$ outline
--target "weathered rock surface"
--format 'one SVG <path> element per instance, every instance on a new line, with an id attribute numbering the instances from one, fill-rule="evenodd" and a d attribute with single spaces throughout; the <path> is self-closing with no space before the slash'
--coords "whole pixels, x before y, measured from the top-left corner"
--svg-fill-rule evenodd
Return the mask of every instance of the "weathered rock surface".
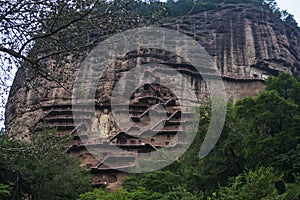
<path id="1" fill-rule="evenodd" d="M 281 20 L 275 17 L 270 10 L 260 7 L 244 4 L 233 5 L 229 4 L 224 6 L 222 10 L 218 11 L 208 11 L 188 16 L 185 18 L 164 25 L 164 27 L 177 30 L 194 38 L 204 47 L 211 56 L 223 76 L 228 98 L 238 99 L 244 96 L 257 94 L 264 86 L 263 79 L 270 75 L 275 75 L 280 71 L 286 71 L 298 75 L 300 68 L 300 32 L 294 28 L 284 24 Z M 26 76 L 30 73 L 27 71 L 19 70 L 14 81 L 6 108 L 6 127 L 10 134 L 29 141 L 30 135 L 29 129 L 44 115 L 43 106 L 58 104 L 71 104 L 71 91 L 81 63 L 85 56 L 77 57 L 70 55 L 58 62 L 54 58 L 44 62 L 48 72 L 52 72 L 61 84 L 61 85 L 42 77 Z M 100 79 L 96 97 L 100 102 L 107 103 L 110 101 L 110 94 L 116 80 L 122 75 L 122 71 L 126 71 L 134 67 L 138 63 L 143 61 L 148 62 L 152 61 L 166 64 L 171 61 L 172 55 L 161 57 L 152 57 L 154 56 L 143 57 L 133 52 L 133 56 L 129 56 L 125 61 L 121 60 L 115 64 L 103 79 Z M 198 98 L 201 99 L 207 98 L 207 92 L 204 85 L 200 80 L 196 80 L 195 89 L 199 93 Z"/>

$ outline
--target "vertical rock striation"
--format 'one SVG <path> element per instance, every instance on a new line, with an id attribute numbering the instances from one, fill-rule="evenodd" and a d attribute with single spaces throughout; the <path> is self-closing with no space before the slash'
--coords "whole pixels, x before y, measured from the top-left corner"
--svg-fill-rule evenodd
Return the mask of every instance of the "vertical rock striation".
<path id="1" fill-rule="evenodd" d="M 269 10 L 265 8 L 246 4 L 225 4 L 222 9 L 217 11 L 209 10 L 182 18 L 175 19 L 163 25 L 164 27 L 179 31 L 197 40 L 207 51 L 211 56 L 222 75 L 229 98 L 237 99 L 249 95 L 254 95 L 263 89 L 264 85 L 263 80 L 270 75 L 275 75 L 280 71 L 284 71 L 298 75 L 300 68 L 300 33 L 296 28 L 286 25 Z M 53 105 L 66 105 L 71 104 L 71 93 L 73 84 L 78 72 L 79 67 L 87 52 L 83 52 L 82 56 L 76 57 L 72 54 L 59 59 L 54 58 L 49 59 L 44 62 L 48 72 L 54 74 L 60 84 L 58 84 L 46 78 L 33 76 L 32 72 L 23 68 L 19 69 L 16 76 L 11 90 L 6 108 L 6 127 L 10 134 L 25 140 L 29 141 L 30 135 L 29 129 L 34 126 L 45 113 L 45 107 Z M 140 61 L 166 63 L 171 62 L 172 56 L 166 57 L 169 61 L 163 58 L 157 57 L 148 59 L 133 51 L 133 56 L 128 56 L 128 58 L 115 64 L 111 71 L 99 81 L 96 97 L 100 102 L 108 103 L 110 100 L 110 93 L 116 80 L 122 75 L 122 71 L 126 71 L 134 67 Z M 199 80 L 195 84 L 195 90 L 203 95 L 198 95 L 199 99 L 206 97 L 205 84 Z"/>

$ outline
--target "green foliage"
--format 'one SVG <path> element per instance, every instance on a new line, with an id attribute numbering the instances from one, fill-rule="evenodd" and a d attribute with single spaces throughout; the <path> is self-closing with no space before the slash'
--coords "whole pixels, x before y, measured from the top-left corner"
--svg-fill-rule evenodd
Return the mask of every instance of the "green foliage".
<path id="1" fill-rule="evenodd" d="M 264 199 L 274 199 L 278 194 L 276 186 L 280 184 L 283 180 L 282 181 L 282 176 L 277 174 L 272 168 L 259 168 L 256 170 L 243 173 L 234 178 L 229 181 L 229 186 L 223 187 L 219 189 L 218 199 L 235 200 L 243 200 Z"/>
<path id="2" fill-rule="evenodd" d="M 251 98 L 249 97 L 237 102 L 235 115 L 240 118 L 245 122 L 247 121 L 250 122 L 248 127 L 244 127 L 250 129 L 247 131 L 253 131 L 262 135 L 273 136 L 277 133 L 290 128 L 290 123 L 297 108 L 297 105 L 279 95 L 277 91 L 273 90 L 269 91 L 268 90 L 261 93 L 255 98 Z"/>
<path id="3" fill-rule="evenodd" d="M 174 191 L 180 184 L 180 176 L 173 173 L 169 171 L 157 171 L 147 174 L 140 180 L 141 186 L 145 187 L 148 190 L 153 192 L 166 193 L 169 191 Z"/>
<path id="4" fill-rule="evenodd" d="M 106 191 L 102 189 L 95 189 L 94 191 L 81 194 L 78 200 L 142 200 L 140 199 L 147 200 L 196 200 L 196 197 L 190 193 L 184 190 L 179 189 L 175 191 L 168 192 L 163 194 L 156 192 L 149 191 L 142 187 L 138 187 L 137 189 L 128 191 L 129 190 L 122 189 L 112 192 Z"/>
<path id="5" fill-rule="evenodd" d="M 25 196 L 29 197 L 32 199 L 46 200 L 51 199 L 75 199 L 82 193 L 89 190 L 91 185 L 91 179 L 88 171 L 83 170 L 78 166 L 80 165 L 79 160 L 70 158 L 63 154 L 66 140 L 62 140 L 63 138 L 56 136 L 52 131 L 42 131 L 44 132 L 34 134 L 31 145 L 23 144 L 9 140 L 3 136 L 1 139 L 1 157 L 6 158 L 5 160 L 0 159 L 3 163 L 3 170 L 6 174 L 0 174 L 6 182 L 13 182 L 13 190 L 10 197 L 12 199 L 21 199 Z"/>
<path id="6" fill-rule="evenodd" d="M 191 196 L 191 194 L 185 189 L 186 185 L 185 186 L 184 178 L 174 171 L 179 170 L 179 168 L 175 169 L 174 170 L 173 166 L 176 166 L 176 162 L 172 166 L 168 167 L 168 169 L 154 172 L 142 175 L 138 175 L 127 177 L 123 183 L 123 188 L 127 189 L 129 191 L 133 191 L 141 187 L 145 188 L 146 190 L 151 192 L 152 193 L 157 193 L 164 194 L 165 197 L 167 193 L 169 196 L 181 196 L 179 195 L 187 196 Z M 173 168 L 173 171 L 167 170 L 170 169 Z M 177 164 L 179 164 L 178 161 Z M 172 199 L 171 197 L 169 198 Z"/>
<path id="7" fill-rule="evenodd" d="M 294 87 L 297 82 L 297 80 L 292 76 L 286 73 L 281 72 L 277 77 L 271 77 L 267 79 L 266 84 L 266 90 L 269 91 L 273 90 L 278 92 L 278 94 L 282 97 L 286 99 L 291 95 L 290 90 Z"/>
<path id="8" fill-rule="evenodd" d="M 276 199 L 277 200 L 296 200 L 300 199 L 300 185 L 298 184 L 287 184 L 286 192 L 282 194 L 277 196 Z"/>
<path id="9" fill-rule="evenodd" d="M 6 199 L 11 195 L 12 187 L 11 185 L 1 184 L 0 182 L 0 199 Z"/>

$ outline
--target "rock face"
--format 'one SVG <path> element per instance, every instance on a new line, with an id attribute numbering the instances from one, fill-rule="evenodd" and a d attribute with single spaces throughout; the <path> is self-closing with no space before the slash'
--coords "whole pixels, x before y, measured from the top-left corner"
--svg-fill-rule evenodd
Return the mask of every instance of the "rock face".
<path id="1" fill-rule="evenodd" d="M 255 7 L 247 5 L 227 5 L 220 11 L 214 13 L 210 11 L 187 17 L 182 23 L 176 26 L 184 33 L 194 38 L 201 43 L 214 59 L 220 71 L 224 74 L 239 76 L 246 76 L 253 73 L 257 70 L 263 70 L 270 74 L 274 70 L 283 70 L 295 72 L 299 66 L 299 31 L 285 25 L 268 10 L 259 7 Z"/>
<path id="2" fill-rule="evenodd" d="M 163 27 L 179 31 L 197 40 L 206 50 L 210 55 L 221 73 L 225 86 L 228 99 L 238 99 L 242 97 L 255 95 L 264 88 L 264 80 L 271 75 L 275 75 L 280 71 L 284 71 L 298 75 L 300 68 L 300 32 L 294 28 L 284 24 L 281 20 L 274 16 L 271 11 L 265 8 L 244 4 L 226 4 L 220 11 L 208 11 L 173 20 L 169 23 L 163 25 Z M 72 114 L 71 95 L 68 91 L 72 91 L 73 84 L 84 56 L 78 57 L 70 55 L 58 62 L 54 58 L 44 62 L 48 71 L 56 75 L 61 85 L 39 76 L 30 81 L 24 77 L 30 72 L 19 70 L 12 86 L 6 109 L 6 128 L 11 135 L 30 142 L 30 128 L 38 127 L 42 124 L 52 127 L 58 127 L 59 134 L 73 134 L 77 131 L 74 137 L 80 135 L 73 123 Z M 116 62 L 99 82 L 95 99 L 100 103 L 96 113 L 91 113 L 86 109 L 82 108 L 86 113 L 87 118 L 94 117 L 92 125 L 88 123 L 83 131 L 98 130 L 109 124 L 109 128 L 105 127 L 108 141 L 118 143 L 126 133 L 118 131 L 116 126 L 111 122 L 104 123 L 102 119 L 108 119 L 112 117 L 108 114 L 111 92 L 115 83 L 121 77 L 123 73 L 133 68 L 139 63 L 162 63 L 177 69 L 184 68 L 181 73 L 189 79 L 200 101 L 206 99 L 209 95 L 206 89 L 206 85 L 200 77 L 190 72 L 189 67 L 184 61 L 178 61 L 179 56 L 165 52 L 152 54 L 137 51 L 130 52 L 123 58 Z M 92 166 L 94 170 L 107 170 L 106 166 L 101 166 L 79 145 L 70 147 L 69 152 L 75 152 L 81 156 L 85 165 Z M 161 98 L 159 103 L 168 105 L 173 114 L 178 111 L 175 98 L 173 103 L 169 103 L 173 93 L 165 89 L 156 90 L 154 86 L 150 86 L 156 95 L 157 90 Z M 122 178 L 124 174 L 113 172 L 109 179 L 117 185 L 118 174 Z M 157 148 L 160 144 L 150 140 L 145 142 L 151 146 L 144 151 L 152 151 L 151 148 Z M 136 99 L 138 103 L 133 105 L 141 105 L 145 102 L 138 98 L 139 92 L 136 97 L 132 97 L 132 102 Z M 163 145 L 168 145 L 173 142 L 168 140 L 173 134 L 168 134 Z M 103 184 L 103 180 L 96 179 L 95 183 Z M 175 123 L 175 119 L 168 118 L 169 122 Z M 138 107 L 145 112 L 148 108 Z M 109 159 L 105 153 L 102 159 Z M 142 116 L 136 121 L 143 122 Z M 86 123 L 83 116 L 82 123 Z M 98 177 L 103 176 L 102 171 Z M 145 143 L 140 141 L 130 141 L 135 142 Z M 147 121 L 147 115 L 143 121 Z M 98 124 L 102 124 L 99 128 Z"/>

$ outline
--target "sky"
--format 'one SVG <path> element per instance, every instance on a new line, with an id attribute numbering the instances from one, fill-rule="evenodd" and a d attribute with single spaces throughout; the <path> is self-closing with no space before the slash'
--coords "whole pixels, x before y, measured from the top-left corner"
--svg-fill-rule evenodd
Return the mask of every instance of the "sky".
<path id="1" fill-rule="evenodd" d="M 277 3 L 279 8 L 281 9 L 279 10 L 287 10 L 290 14 L 294 15 L 294 18 L 297 22 L 299 27 L 300 25 L 300 0 L 276 0 Z"/>

